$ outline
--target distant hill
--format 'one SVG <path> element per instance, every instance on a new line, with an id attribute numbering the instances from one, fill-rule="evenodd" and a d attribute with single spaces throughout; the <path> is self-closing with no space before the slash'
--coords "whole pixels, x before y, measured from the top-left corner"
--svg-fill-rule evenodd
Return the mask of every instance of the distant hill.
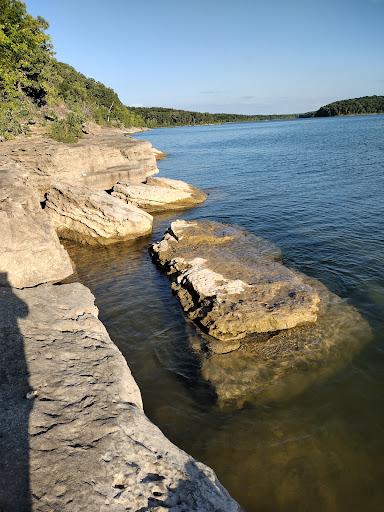
<path id="1" fill-rule="evenodd" d="M 241 122 L 246 122 L 285 119 L 293 119 L 298 117 L 298 114 L 256 115 L 252 115 L 198 112 L 168 108 L 156 107 L 134 107 L 130 106 L 129 109 L 145 121 L 146 126 L 151 128 L 158 127 L 165 127 L 189 125 L 200 125 L 226 123 L 232 122 L 236 123 Z"/>
<path id="2" fill-rule="evenodd" d="M 302 118 L 324 117 L 362 114 L 373 114 L 384 113 L 384 96 L 368 96 L 364 97 L 337 101 L 321 107 L 316 111 L 298 114 L 251 115 L 216 113 L 217 114 L 188 111 L 169 108 L 151 107 L 129 107 L 129 109 L 143 119 L 147 127 L 167 127 L 189 125 L 201 125 L 208 124 L 249 122 L 275 120 L 282 120 Z"/>
<path id="3" fill-rule="evenodd" d="M 362 114 L 375 114 L 384 113 L 384 96 L 375 96 L 368 96 L 337 101 L 323 106 L 313 113 L 313 117 L 321 117 L 340 116 Z"/>

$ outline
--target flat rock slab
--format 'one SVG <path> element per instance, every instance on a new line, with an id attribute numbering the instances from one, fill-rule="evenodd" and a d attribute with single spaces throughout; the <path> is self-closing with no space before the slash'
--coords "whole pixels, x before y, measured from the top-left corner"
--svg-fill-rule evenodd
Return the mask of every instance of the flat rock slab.
<path id="1" fill-rule="evenodd" d="M 0 432 L 0 509 L 5 512 L 28 510 L 41 512 L 58 511 L 110 512 L 162 510 L 208 512 L 221 511 L 236 512 L 239 507 L 220 484 L 212 471 L 173 445 L 144 415 L 139 391 L 124 359 L 98 319 L 93 297 L 89 290 L 79 283 L 63 285 L 42 285 L 32 289 L 14 290 L 8 287 L 0 288 Z"/>
<path id="2" fill-rule="evenodd" d="M 32 211 L 20 204 L 14 204 L 8 201 L 2 204 L 3 208 L 0 212 L 0 223 L 2 231 L 0 239 L 0 286 L 12 286 L 17 288 L 32 287 L 42 283 L 60 281 L 69 276 L 73 273 L 72 263 L 67 253 L 61 244 L 55 231 L 44 211 Z"/>
<path id="3" fill-rule="evenodd" d="M 328 376 L 351 360 L 358 350 L 371 339 L 371 328 L 355 308 L 331 292 L 317 280 L 282 266 L 280 249 L 267 241 L 235 227 L 212 222 L 193 222 L 175 221 L 160 243 L 154 245 L 151 250 L 154 260 L 171 278 L 173 287 L 188 316 L 202 331 L 188 327 L 190 348 L 200 367 L 200 377 L 211 384 L 220 406 L 242 407 L 247 402 L 258 403 L 288 399 L 302 392 L 310 385 Z M 171 359 L 168 365 L 176 370 L 179 358 Z"/>
<path id="4" fill-rule="evenodd" d="M 155 212 L 169 210 L 175 210 L 188 208 L 206 201 L 207 196 L 204 192 L 182 181 L 165 178 L 151 178 L 147 179 L 145 183 L 134 185 L 121 183 L 116 184 L 113 188 L 112 195 L 120 199 L 137 206 L 148 212 Z"/>
<path id="5" fill-rule="evenodd" d="M 103 191 L 92 190 L 88 188 L 63 184 L 56 184 L 48 191 L 45 209 L 60 237 L 71 240 L 92 245 L 107 245 L 140 237 L 151 233 L 153 219 L 151 215 L 132 204 L 127 204 Z"/>
<path id="6" fill-rule="evenodd" d="M 241 229 L 214 222 L 196 222 L 174 221 L 161 242 L 152 246 L 151 252 L 155 261 L 173 280 L 173 288 L 188 316 L 205 332 L 221 341 L 238 340 L 255 333 L 264 333 L 277 331 L 316 321 L 319 304 L 319 297 L 317 291 L 305 282 L 300 274 L 284 266 L 280 260 L 280 251 L 272 244 Z"/>

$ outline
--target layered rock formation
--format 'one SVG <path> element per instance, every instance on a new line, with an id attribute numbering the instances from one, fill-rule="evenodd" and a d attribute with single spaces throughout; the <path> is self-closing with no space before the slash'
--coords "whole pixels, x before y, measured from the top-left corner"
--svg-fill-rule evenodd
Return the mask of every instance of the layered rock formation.
<path id="1" fill-rule="evenodd" d="M 173 278 L 173 288 L 176 292 L 185 311 L 208 334 L 220 340 L 233 340 L 243 338 L 251 334 L 277 331 L 316 321 L 319 299 L 317 292 L 303 281 L 300 275 L 284 266 L 278 259 L 278 251 L 268 242 L 242 230 L 214 222 L 195 222 L 175 221 L 160 243 L 153 245 L 152 251 L 157 263 Z"/>
<path id="2" fill-rule="evenodd" d="M 303 276 L 304 281 L 317 292 L 320 298 L 319 308 L 316 322 L 268 334 L 255 335 L 242 340 L 237 350 L 221 354 L 222 347 L 213 339 L 208 338 L 197 340 L 195 334 L 191 342 L 200 359 L 202 377 L 213 385 L 220 406 L 234 405 L 240 407 L 247 402 L 259 403 L 288 400 L 292 397 L 303 392 L 309 386 L 328 377 L 350 361 L 354 356 L 371 338 L 371 331 L 369 325 L 355 308 L 331 292 L 318 281 Z"/>
<path id="3" fill-rule="evenodd" d="M 103 191 L 93 190 L 86 187 L 76 187 L 64 184 L 56 184 L 48 191 L 45 209 L 60 237 L 71 240 L 92 245 L 107 245 L 143 236 L 151 233 L 153 219 L 151 215 L 131 204 L 127 204 Z"/>
<path id="4" fill-rule="evenodd" d="M 328 374 L 351 357 L 370 337 L 369 325 L 354 308 L 332 293 L 319 282 L 282 265 L 280 251 L 271 243 L 238 228 L 213 222 L 195 222 L 175 221 L 162 240 L 151 248 L 154 260 L 171 278 L 173 288 L 189 318 L 201 328 L 203 333 L 191 335 L 191 349 L 199 356 L 202 376 L 213 385 L 220 405 L 233 404 L 240 406 L 247 401 L 261 402 L 278 399 L 285 399 L 301 391 L 312 382 Z"/>
<path id="5" fill-rule="evenodd" d="M 45 212 L 41 209 L 39 192 L 33 187 L 26 185 L 29 170 L 16 163 L 10 157 L 4 156 L 0 160 L 0 219 L 3 231 L 0 240 L 0 273 L 7 271 L 7 283 L 11 286 L 19 288 L 30 287 L 46 282 L 57 282 L 73 274 L 72 264 L 67 253 L 60 243 L 54 228 Z M 4 273 L 0 278 L 0 286 L 4 284 Z"/>
<path id="6" fill-rule="evenodd" d="M 167 210 L 174 210 L 183 209 L 197 205 L 205 201 L 207 197 L 205 193 L 194 187 L 182 181 L 164 178 L 148 178 L 145 183 L 139 184 L 131 184 L 117 183 L 113 188 L 112 195 L 122 200 L 135 205 L 143 209 L 148 212 L 155 212 Z"/>
<path id="7" fill-rule="evenodd" d="M 64 145 L 38 138 L 2 143 L 0 159 L 0 218 L 3 228 L 0 247 L 0 510 L 4 512 L 23 511 L 46 512 L 56 510 L 64 512 L 83 511 L 89 512 L 162 510 L 212 512 L 219 510 L 233 512 L 240 508 L 218 481 L 212 470 L 199 463 L 172 444 L 144 415 L 139 390 L 122 355 L 110 339 L 104 327 L 98 319 L 93 297 L 87 288 L 77 283 L 52 285 L 42 283 L 58 283 L 73 272 L 70 258 L 60 243 L 54 228 L 63 236 L 89 243 L 111 243 L 149 232 L 152 224 L 152 216 L 93 187 L 110 187 L 120 177 L 142 180 L 157 170 L 151 146 L 108 131 L 75 145 Z"/>
<path id="8" fill-rule="evenodd" d="M 134 139 L 119 130 L 102 130 L 98 133 L 87 135 L 76 144 L 64 144 L 39 136 L 2 143 L 0 149 L 0 159 L 4 156 L 23 168 L 29 184 L 36 188 L 43 194 L 48 191 L 52 184 L 59 182 L 86 186 L 103 190 L 111 189 L 115 183 L 119 181 L 140 183 L 150 176 L 158 173 L 155 156 L 152 150 L 152 146 L 149 142 Z"/>
<path id="9" fill-rule="evenodd" d="M 238 511 L 238 506 L 220 484 L 212 471 L 174 446 L 144 415 L 139 390 L 123 357 L 111 340 L 98 318 L 93 296 L 84 286 L 76 283 L 59 286 L 43 285 L 32 289 L 16 291 L 8 287 L 0 288 L 0 346 L 2 365 L 0 416 L 1 440 L 0 505 L 1 511 L 30 510 L 45 512 L 49 510 L 98 512 L 103 511 L 139 510 Z"/>

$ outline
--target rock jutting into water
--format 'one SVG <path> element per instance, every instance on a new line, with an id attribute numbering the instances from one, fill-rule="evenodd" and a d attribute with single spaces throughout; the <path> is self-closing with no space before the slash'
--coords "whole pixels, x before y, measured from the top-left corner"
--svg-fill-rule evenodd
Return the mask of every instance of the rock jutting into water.
<path id="1" fill-rule="evenodd" d="M 155 156 L 156 160 L 161 160 L 166 158 L 167 156 L 168 155 L 164 152 L 154 147 L 153 146 L 152 151 Z"/>
<path id="2" fill-rule="evenodd" d="M 96 512 L 130 510 L 159 510 L 202 512 L 239 512 L 240 508 L 218 481 L 213 471 L 176 447 L 145 417 L 140 392 L 123 357 L 98 318 L 93 295 L 80 283 L 59 284 L 73 273 L 72 263 L 55 230 L 63 237 L 92 244 L 107 244 L 146 234 L 153 228 L 151 215 L 100 190 L 109 189 L 120 179 L 141 182 L 158 171 L 151 144 L 127 138 L 124 133 L 112 130 L 103 130 L 73 145 L 56 143 L 41 137 L 23 138 L 1 144 L 0 165 L 0 215 L 3 231 L 0 243 L 0 510 L 46 512 L 50 510 Z"/>
<path id="3" fill-rule="evenodd" d="M 168 210 L 175 210 L 188 208 L 204 202 L 208 196 L 204 192 L 182 181 L 165 178 L 151 178 L 147 179 L 145 183 L 139 184 L 129 184 L 119 183 L 114 186 L 112 195 L 118 198 L 143 209 L 148 212 L 156 212 Z"/>
<path id="4" fill-rule="evenodd" d="M 143 236 L 151 233 L 153 219 L 150 214 L 138 208 L 132 204 L 128 204 L 108 194 L 104 191 L 90 189 L 86 187 L 79 187 L 62 184 L 56 184 L 48 191 L 45 209 L 60 237 L 71 240 L 92 245 L 107 245 Z"/>
<path id="5" fill-rule="evenodd" d="M 189 318 L 202 329 L 203 335 L 191 335 L 191 347 L 199 355 L 202 377 L 211 383 L 221 405 L 229 403 L 240 405 L 249 400 L 261 401 L 285 398 L 301 391 L 320 376 L 327 375 L 343 362 L 347 360 L 369 339 L 370 331 L 368 324 L 354 308 L 332 293 L 318 281 L 282 265 L 280 252 L 273 244 L 239 228 L 214 222 L 193 222 L 177 221 L 172 223 L 162 241 L 152 246 L 151 251 L 154 260 L 171 278 L 173 288 Z"/>
<path id="6" fill-rule="evenodd" d="M 185 311 L 206 333 L 220 340 L 238 340 L 254 333 L 272 332 L 316 321 L 319 299 L 317 292 L 311 287 L 304 283 L 301 275 L 287 268 L 279 261 L 280 253 L 271 243 L 237 228 L 213 222 L 196 222 L 174 221 L 161 242 L 152 246 L 152 252 L 156 261 L 173 279 L 173 288 L 176 292 Z"/>

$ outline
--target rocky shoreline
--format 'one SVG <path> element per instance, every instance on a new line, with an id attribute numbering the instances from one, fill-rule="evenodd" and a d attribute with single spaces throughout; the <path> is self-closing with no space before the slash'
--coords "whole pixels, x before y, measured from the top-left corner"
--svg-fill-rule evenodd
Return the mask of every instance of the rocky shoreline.
<path id="1" fill-rule="evenodd" d="M 73 273 L 73 265 L 58 236 L 83 243 L 101 245 L 123 241 L 150 233 L 153 217 L 146 211 L 153 187 L 161 189 L 165 199 L 161 205 L 161 193 L 156 200 L 156 210 L 189 207 L 205 199 L 204 194 L 184 184 L 169 181 L 147 182 L 157 171 L 156 158 L 160 156 L 148 142 L 138 141 L 117 130 L 103 130 L 96 134 L 89 134 L 76 145 L 60 144 L 39 136 L 0 143 L 0 213 L 3 230 L 0 246 L 1 393 L 0 438 L 1 469 L 0 474 L 0 509 L 5 512 L 13 510 L 54 511 L 150 511 L 239 511 L 240 507 L 218 481 L 213 471 L 174 446 L 145 416 L 139 390 L 122 355 L 112 341 L 98 317 L 93 295 L 80 283 L 59 284 Z M 115 194 L 125 194 L 124 202 Z M 136 199 L 131 202 L 133 185 Z"/>

